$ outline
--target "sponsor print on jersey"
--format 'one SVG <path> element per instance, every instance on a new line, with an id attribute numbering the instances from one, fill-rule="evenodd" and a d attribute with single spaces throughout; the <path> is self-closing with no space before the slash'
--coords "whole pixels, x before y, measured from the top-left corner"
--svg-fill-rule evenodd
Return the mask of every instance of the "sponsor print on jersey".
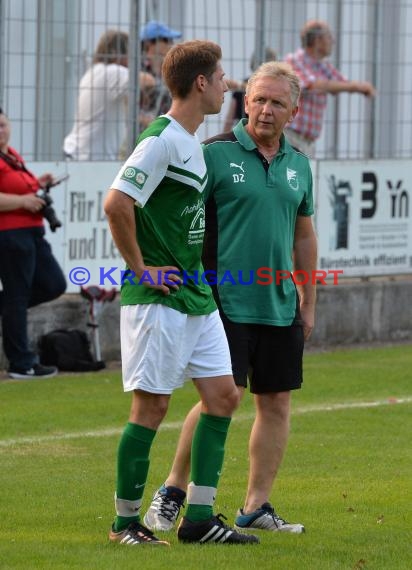
<path id="1" fill-rule="evenodd" d="M 199 200 L 191 206 L 186 206 L 181 213 L 181 217 L 188 215 L 192 216 L 192 219 L 190 223 L 188 234 L 188 245 L 198 245 L 203 243 L 203 241 L 205 230 L 205 212 L 203 200 Z"/>
<path id="2" fill-rule="evenodd" d="M 287 167 L 286 173 L 287 175 L 287 180 L 289 185 L 292 190 L 297 191 L 299 188 L 299 183 L 297 175 L 297 171 L 291 169 Z"/>
<path id="3" fill-rule="evenodd" d="M 148 177 L 148 174 L 141 170 L 135 167 L 127 166 L 122 173 L 120 178 L 132 184 L 141 191 Z"/>

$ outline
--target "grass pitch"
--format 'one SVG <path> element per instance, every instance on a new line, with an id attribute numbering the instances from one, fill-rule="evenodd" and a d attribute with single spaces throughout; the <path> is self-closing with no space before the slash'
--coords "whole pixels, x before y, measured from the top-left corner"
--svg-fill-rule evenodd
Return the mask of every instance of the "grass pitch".
<path id="1" fill-rule="evenodd" d="M 116 450 L 119 436 L 127 419 L 130 397 L 122 393 L 119 371 L 103 371 L 92 374 L 70 375 L 44 380 L 0 381 L 0 521 L 0 569 L 143 569 L 245 569 L 320 570 L 345 569 L 404 570 L 412 567 L 411 544 L 412 456 L 411 452 L 412 346 L 305 354 L 305 386 L 293 396 L 292 428 L 287 451 L 271 497 L 276 509 L 288 520 L 305 523 L 307 533 L 298 536 L 260 532 L 261 545 L 238 547 L 219 545 L 180 545 L 174 532 L 167 534 L 172 548 L 124 547 L 108 543 L 107 535 L 113 516 Z M 253 416 L 253 400 L 246 395 L 232 423 L 229 435 L 225 463 L 216 504 L 216 512 L 223 512 L 232 524 L 236 511 L 243 503 L 248 471 L 247 444 Z M 183 416 L 198 397 L 190 383 L 174 394 L 168 416 L 155 441 L 143 510 L 148 506 L 152 494 L 168 472 Z"/>

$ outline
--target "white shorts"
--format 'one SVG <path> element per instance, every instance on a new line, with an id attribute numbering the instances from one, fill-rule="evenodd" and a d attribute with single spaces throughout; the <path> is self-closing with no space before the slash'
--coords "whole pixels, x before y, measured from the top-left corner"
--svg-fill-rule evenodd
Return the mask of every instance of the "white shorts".
<path id="1" fill-rule="evenodd" d="M 120 324 L 123 383 L 125 392 L 137 389 L 157 394 L 171 394 L 173 390 L 182 386 L 187 378 L 200 378 L 232 375 L 231 358 L 224 328 L 217 310 L 208 315 L 191 316 L 160 304 L 122 306 Z"/>

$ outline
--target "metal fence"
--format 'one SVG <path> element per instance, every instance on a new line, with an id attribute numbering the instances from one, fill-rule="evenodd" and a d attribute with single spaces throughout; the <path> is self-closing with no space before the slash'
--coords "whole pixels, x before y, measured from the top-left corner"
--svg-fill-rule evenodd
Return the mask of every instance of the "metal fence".
<path id="1" fill-rule="evenodd" d="M 98 38 L 107 28 L 115 28 L 129 32 L 129 107 L 127 124 L 129 128 L 128 147 L 132 146 L 138 127 L 140 98 L 136 79 L 141 59 L 139 29 L 148 20 L 157 19 L 182 32 L 182 39 L 213 39 L 223 47 L 223 65 L 227 76 L 234 79 L 243 79 L 249 75 L 251 53 L 261 58 L 266 46 L 273 48 L 280 59 L 299 47 L 299 31 L 304 22 L 312 17 L 328 21 L 336 39 L 331 60 L 347 78 L 371 81 L 377 88 L 377 97 L 371 101 L 358 94 L 343 94 L 329 98 L 326 117 L 321 138 L 317 142 L 316 158 L 362 159 L 371 158 L 407 158 L 412 156 L 412 60 L 409 55 L 412 47 L 412 0 L 36 0 L 0 0 L 0 104 L 8 114 L 12 124 L 12 144 L 26 160 L 57 161 L 63 158 L 62 146 L 64 138 L 72 127 L 80 79 L 90 65 Z M 199 130 L 200 138 L 211 136 L 222 130 L 230 97 L 227 93 L 225 104 L 220 115 L 208 118 Z"/>

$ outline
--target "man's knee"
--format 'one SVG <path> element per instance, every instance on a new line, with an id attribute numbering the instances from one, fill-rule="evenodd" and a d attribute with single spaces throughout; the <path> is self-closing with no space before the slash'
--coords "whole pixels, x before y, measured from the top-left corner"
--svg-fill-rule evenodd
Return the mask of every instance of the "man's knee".
<path id="1" fill-rule="evenodd" d="M 255 395 L 255 399 L 257 412 L 264 415 L 268 415 L 276 417 L 279 420 L 288 420 L 290 412 L 290 394 L 289 390 L 284 392 L 280 392 L 257 394 Z"/>
<path id="2" fill-rule="evenodd" d="M 234 382 L 232 377 L 228 376 L 198 382 L 198 386 L 201 396 L 203 407 L 209 414 L 230 417 L 239 404 L 240 400 L 239 391 Z"/>
<path id="3" fill-rule="evenodd" d="M 221 392 L 218 404 L 222 410 L 222 415 L 231 416 L 240 404 L 240 395 L 238 390 L 235 384 L 227 386 L 226 390 Z"/>
<path id="4" fill-rule="evenodd" d="M 142 425 L 151 429 L 157 429 L 167 414 L 170 396 L 153 394 L 136 390 L 133 395 L 130 417 L 130 421 Z"/>
<path id="5" fill-rule="evenodd" d="M 235 386 L 234 385 L 234 389 L 231 390 L 230 395 L 228 399 L 229 400 L 229 404 L 231 407 L 232 412 L 236 410 L 238 407 L 240 403 L 241 399 L 241 395 L 237 387 Z"/>
<path id="6" fill-rule="evenodd" d="M 152 417 L 155 424 L 160 425 L 161 423 L 164 419 L 167 413 L 168 409 L 168 403 L 162 400 L 160 400 L 158 405 L 157 406 L 152 408 L 150 412 L 150 416 Z"/>

